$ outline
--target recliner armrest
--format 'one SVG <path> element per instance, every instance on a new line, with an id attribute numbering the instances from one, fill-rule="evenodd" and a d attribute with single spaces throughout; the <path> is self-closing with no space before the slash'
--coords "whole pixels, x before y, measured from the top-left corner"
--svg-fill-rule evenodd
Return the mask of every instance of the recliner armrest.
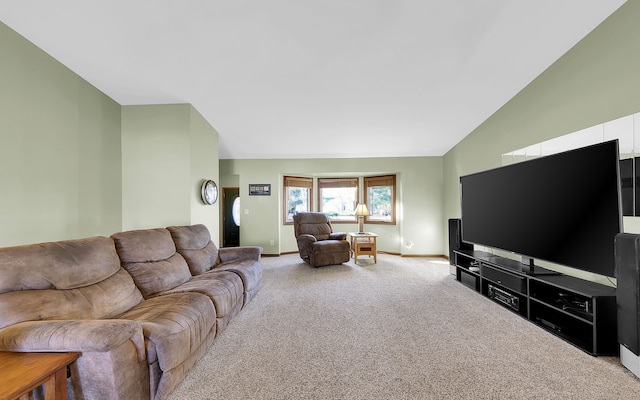
<path id="1" fill-rule="evenodd" d="M 297 236 L 297 241 L 299 242 L 303 242 L 312 243 L 317 241 L 316 237 L 310 234 L 301 234 Z"/>
<path id="2" fill-rule="evenodd" d="M 334 232 L 329 235 L 329 239 L 336 240 L 346 240 L 347 236 L 348 235 L 344 232 Z"/>

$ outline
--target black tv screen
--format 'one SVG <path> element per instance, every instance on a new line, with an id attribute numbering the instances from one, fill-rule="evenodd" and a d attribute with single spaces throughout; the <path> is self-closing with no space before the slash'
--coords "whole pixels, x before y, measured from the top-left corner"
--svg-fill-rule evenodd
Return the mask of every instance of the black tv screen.
<path id="1" fill-rule="evenodd" d="M 618 142 L 616 140 L 539 158 L 460 177 L 462 228 L 462 241 L 508 251 L 530 258 L 542 260 L 607 276 L 614 276 L 614 238 L 622 229 Z"/>

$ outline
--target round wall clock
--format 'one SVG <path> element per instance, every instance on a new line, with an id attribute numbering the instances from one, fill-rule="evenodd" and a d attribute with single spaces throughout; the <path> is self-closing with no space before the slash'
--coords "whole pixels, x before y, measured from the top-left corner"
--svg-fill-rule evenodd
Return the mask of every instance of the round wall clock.
<path id="1" fill-rule="evenodd" d="M 201 191 L 201 195 L 202 199 L 205 204 L 210 205 L 214 204 L 217 200 L 218 196 L 218 189 L 216 183 L 212 180 L 206 180 L 202 182 Z"/>

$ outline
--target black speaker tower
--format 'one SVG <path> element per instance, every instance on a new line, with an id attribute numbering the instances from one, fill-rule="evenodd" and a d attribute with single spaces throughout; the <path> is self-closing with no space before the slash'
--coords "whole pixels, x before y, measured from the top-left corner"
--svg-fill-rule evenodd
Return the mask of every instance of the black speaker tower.
<path id="1" fill-rule="evenodd" d="M 462 224 L 461 219 L 448 219 L 449 239 L 449 260 L 451 265 L 454 265 L 454 250 L 473 250 L 473 245 L 462 241 Z"/>
<path id="2" fill-rule="evenodd" d="M 634 234 L 622 233 L 615 236 L 615 272 L 617 280 L 616 300 L 617 304 L 617 323 L 618 341 L 620 345 L 620 355 L 621 363 L 639 377 L 640 374 L 640 339 L 640 235 Z"/>

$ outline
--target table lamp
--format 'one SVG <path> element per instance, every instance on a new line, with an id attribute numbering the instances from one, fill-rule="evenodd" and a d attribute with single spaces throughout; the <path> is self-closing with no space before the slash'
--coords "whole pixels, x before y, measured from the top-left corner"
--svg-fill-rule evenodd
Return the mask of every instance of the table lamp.
<path id="1" fill-rule="evenodd" d="M 358 204 L 356 210 L 355 209 L 355 214 L 358 218 L 359 222 L 359 232 L 360 234 L 365 233 L 363 229 L 363 225 L 364 219 L 365 216 L 369 216 L 370 214 L 367 208 L 366 204 Z"/>

